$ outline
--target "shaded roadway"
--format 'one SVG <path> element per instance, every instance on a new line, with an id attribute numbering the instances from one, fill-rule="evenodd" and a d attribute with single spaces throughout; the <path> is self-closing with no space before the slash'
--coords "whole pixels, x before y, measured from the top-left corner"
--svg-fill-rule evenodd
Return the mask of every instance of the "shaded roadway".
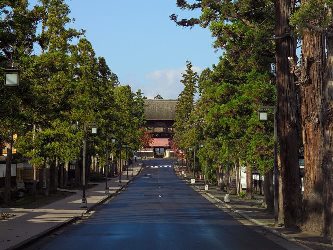
<path id="1" fill-rule="evenodd" d="M 32 249 L 140 249 L 144 250 L 153 249 L 262 249 L 274 250 L 279 249 L 302 249 L 292 243 L 266 235 L 260 234 L 253 228 L 243 225 L 228 214 L 217 208 L 187 185 L 176 176 L 171 166 L 171 162 L 164 160 L 145 161 L 144 169 L 134 182 L 129 186 L 127 190 L 108 202 L 100 206 L 98 210 L 89 218 L 77 224 L 68 227 L 61 232 L 53 235 L 30 247 Z"/>

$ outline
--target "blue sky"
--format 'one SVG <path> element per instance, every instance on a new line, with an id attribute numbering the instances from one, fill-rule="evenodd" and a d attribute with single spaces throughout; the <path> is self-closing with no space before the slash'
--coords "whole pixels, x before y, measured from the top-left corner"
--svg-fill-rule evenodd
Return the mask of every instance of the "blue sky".
<path id="1" fill-rule="evenodd" d="M 71 17 L 75 19 L 74 27 L 86 30 L 86 36 L 93 46 L 97 56 L 105 57 L 111 70 L 118 75 L 121 84 L 129 84 L 134 91 L 141 89 L 146 97 L 151 98 L 159 94 L 165 99 L 172 98 L 177 98 L 183 87 L 179 81 L 188 59 L 198 71 L 217 63 L 221 52 L 215 53 L 212 47 L 212 39 L 208 29 L 196 28 L 191 29 L 178 27 L 169 19 L 169 15 L 175 13 L 183 17 L 190 16 L 176 7 L 176 0 L 93 0 L 66 0 L 71 10 Z"/>

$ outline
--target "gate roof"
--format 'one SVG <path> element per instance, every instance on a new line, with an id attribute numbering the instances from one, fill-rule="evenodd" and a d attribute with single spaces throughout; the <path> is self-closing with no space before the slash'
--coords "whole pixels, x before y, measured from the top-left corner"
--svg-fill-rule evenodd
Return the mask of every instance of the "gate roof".
<path id="1" fill-rule="evenodd" d="M 177 100 L 173 100 L 155 99 L 146 99 L 145 102 L 145 119 L 148 120 L 169 120 L 174 121 L 177 102 Z"/>

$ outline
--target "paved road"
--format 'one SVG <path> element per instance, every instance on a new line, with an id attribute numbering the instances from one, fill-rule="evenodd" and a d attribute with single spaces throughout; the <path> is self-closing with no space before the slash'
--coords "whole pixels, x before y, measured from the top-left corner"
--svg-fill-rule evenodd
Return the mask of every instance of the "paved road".
<path id="1" fill-rule="evenodd" d="M 241 224 L 228 214 L 217 208 L 189 187 L 174 174 L 170 161 L 162 160 L 145 161 L 145 168 L 133 183 L 129 186 L 127 190 L 99 208 L 91 217 L 77 224 L 68 227 L 61 232 L 55 234 L 30 247 L 30 249 L 48 249 L 52 250 L 65 249 L 97 249 L 138 249 L 147 250 L 168 249 L 173 250 L 182 249 L 244 249 L 248 250 L 255 249 L 271 250 L 280 249 L 302 249 L 293 244 L 274 236 L 268 234 L 264 236 L 252 228 Z"/>

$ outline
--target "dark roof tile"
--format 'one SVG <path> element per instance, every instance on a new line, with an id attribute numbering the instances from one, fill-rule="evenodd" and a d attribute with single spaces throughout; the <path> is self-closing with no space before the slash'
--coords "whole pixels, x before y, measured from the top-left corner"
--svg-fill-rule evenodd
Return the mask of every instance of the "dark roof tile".
<path id="1" fill-rule="evenodd" d="M 173 100 L 155 99 L 146 99 L 145 102 L 145 119 L 148 120 L 174 120 L 175 118 L 175 114 L 177 102 L 177 100 Z"/>

